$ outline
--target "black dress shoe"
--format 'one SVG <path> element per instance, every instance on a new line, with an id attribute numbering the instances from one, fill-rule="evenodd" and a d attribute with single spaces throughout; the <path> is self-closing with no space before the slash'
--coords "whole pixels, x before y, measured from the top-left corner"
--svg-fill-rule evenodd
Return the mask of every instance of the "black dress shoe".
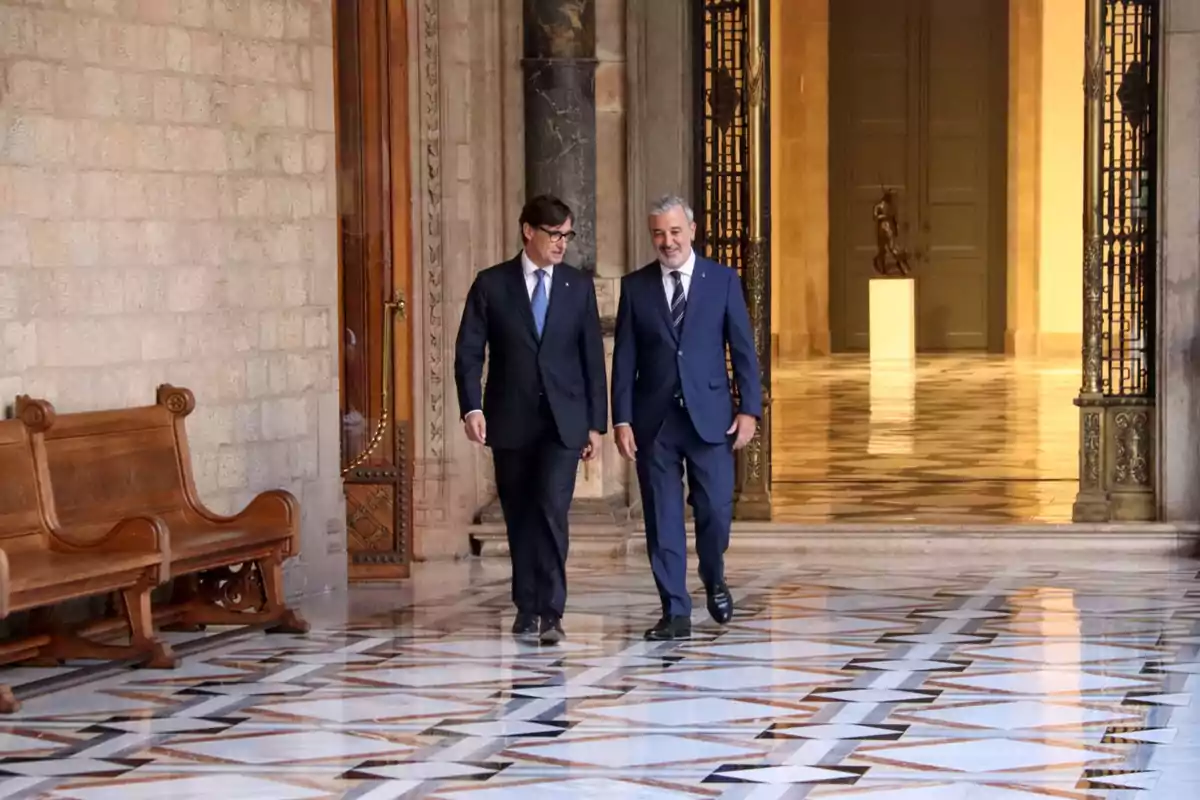
<path id="1" fill-rule="evenodd" d="M 512 628 L 512 634 L 519 638 L 537 638 L 539 631 L 539 625 L 538 618 L 535 614 L 522 613 L 518 613 Z"/>
<path id="2" fill-rule="evenodd" d="M 707 589 L 707 610 L 714 621 L 723 625 L 731 620 L 734 610 L 734 604 L 732 596 L 726 583 L 723 581 Z"/>
<path id="3" fill-rule="evenodd" d="M 566 637 L 562 627 L 560 618 L 553 616 L 542 616 L 539 636 L 539 642 L 543 645 L 556 645 Z"/>
<path id="4" fill-rule="evenodd" d="M 645 632 L 644 639 L 651 641 L 666 641 L 682 639 L 689 639 L 691 635 L 691 621 L 689 617 L 664 615 L 655 626 Z"/>

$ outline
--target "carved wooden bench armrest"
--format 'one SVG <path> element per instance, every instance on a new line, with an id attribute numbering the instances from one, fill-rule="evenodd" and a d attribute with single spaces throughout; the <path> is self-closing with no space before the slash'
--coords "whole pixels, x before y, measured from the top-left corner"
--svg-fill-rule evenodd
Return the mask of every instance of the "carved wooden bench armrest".
<path id="1" fill-rule="evenodd" d="M 248 530 L 278 532 L 286 542 L 281 554 L 285 558 L 295 554 L 300 512 L 299 501 L 287 490 L 274 489 L 265 491 L 255 496 L 244 509 L 232 515 L 220 515 L 212 512 L 197 502 L 192 502 L 192 509 L 208 523 L 217 528 L 240 528 Z"/>
<path id="2" fill-rule="evenodd" d="M 73 538 L 66 532 L 57 530 L 51 532 L 47 542 L 51 550 L 62 553 L 83 552 L 142 553 L 159 553 L 162 558 L 156 569 L 157 583 L 162 584 L 170 579 L 171 552 L 169 531 L 165 522 L 155 516 L 136 516 L 123 519 L 98 539 L 82 542 Z"/>

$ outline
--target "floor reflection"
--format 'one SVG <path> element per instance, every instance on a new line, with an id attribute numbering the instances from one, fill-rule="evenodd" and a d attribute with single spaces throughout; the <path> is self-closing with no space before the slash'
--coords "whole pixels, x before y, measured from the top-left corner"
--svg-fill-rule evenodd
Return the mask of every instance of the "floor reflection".
<path id="1" fill-rule="evenodd" d="M 865 356 L 838 356 L 774 367 L 772 473 L 776 520 L 796 522 L 831 521 L 956 523 L 960 522 L 1069 521 L 1077 488 L 1078 412 L 1073 403 L 1080 387 L 1078 359 L 1023 359 L 998 356 L 922 356 L 912 366 L 871 364 Z"/>
<path id="2" fill-rule="evenodd" d="M 862 557 L 782 560 L 778 556 L 730 559 L 727 573 L 740 609 L 733 624 L 721 630 L 706 618 L 699 595 L 692 642 L 647 644 L 639 634 L 657 616 L 658 598 L 644 561 L 572 561 L 565 644 L 550 649 L 513 642 L 505 560 L 417 565 L 413 581 L 309 600 L 303 610 L 315 625 L 308 636 L 251 634 L 216 642 L 175 671 L 115 670 L 32 700 L 0 730 L 0 797 L 134 800 L 168 798 L 303 800 L 365 798 L 670 800 L 792 798 L 855 800 L 1135 800 L 1200 798 L 1199 585 L 1196 562 L 1174 559 L 968 561 Z M 0 679 L 30 678 L 10 668 Z"/>

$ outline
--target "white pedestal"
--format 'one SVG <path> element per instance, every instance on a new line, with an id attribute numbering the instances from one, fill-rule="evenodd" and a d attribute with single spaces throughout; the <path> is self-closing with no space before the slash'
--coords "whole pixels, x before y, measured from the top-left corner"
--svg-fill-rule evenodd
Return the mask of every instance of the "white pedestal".
<path id="1" fill-rule="evenodd" d="M 912 428 L 915 418 L 915 281 L 911 278 L 881 278 L 871 278 L 869 287 L 870 415 L 868 451 L 871 455 L 912 454 L 914 445 Z"/>
<path id="2" fill-rule="evenodd" d="M 879 278 L 871 278 L 869 285 L 869 337 L 870 359 L 872 363 L 881 362 L 913 361 L 915 357 L 915 280 L 911 278 Z"/>

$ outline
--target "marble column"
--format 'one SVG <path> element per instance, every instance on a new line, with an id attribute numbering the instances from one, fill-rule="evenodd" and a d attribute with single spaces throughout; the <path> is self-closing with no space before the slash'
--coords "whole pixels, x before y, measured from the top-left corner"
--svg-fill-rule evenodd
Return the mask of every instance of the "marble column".
<path id="1" fill-rule="evenodd" d="M 595 98 L 596 48 L 596 19 L 595 0 L 524 0 L 524 86 L 526 197 L 548 192 L 557 195 L 573 209 L 577 236 L 567 256 L 568 263 L 593 272 L 596 265 L 596 121 Z"/>
<path id="2" fill-rule="evenodd" d="M 504 13 L 521 8 L 520 25 L 504 25 L 502 46 L 504 63 L 513 65 L 521 86 L 512 88 L 523 96 L 523 116 L 509 129 L 525 156 L 505 163 L 515 178 L 506 184 L 506 200 L 512 197 L 521 203 L 537 194 L 552 193 L 564 200 L 574 211 L 577 236 L 567 253 L 567 262 L 594 274 L 605 337 L 606 363 L 611 360 L 611 325 L 616 306 L 613 265 L 624 265 L 624 252 L 614 258 L 613 251 L 624 248 L 624 230 L 612 230 L 613 191 L 622 194 L 616 206 L 624 208 L 623 181 L 613 185 L 613 172 L 623 169 L 622 162 L 608 160 L 623 144 L 623 125 L 614 125 L 613 116 L 622 117 L 619 95 L 612 93 L 613 71 L 623 69 L 623 42 L 619 36 L 625 0 L 500 0 Z M 580 466 L 570 513 L 572 553 L 612 554 L 624 551 L 630 515 L 624 492 L 624 466 L 609 435 L 596 462 Z M 486 503 L 468 530 L 474 551 L 482 555 L 502 554 L 508 549 L 503 516 L 492 486 L 488 488 Z M 597 183 L 597 149 L 606 156 L 606 184 Z M 597 102 L 597 79 L 602 97 Z M 613 131 L 622 135 L 614 144 Z"/>
<path id="3" fill-rule="evenodd" d="M 1158 391 L 1161 499 L 1161 519 L 1170 522 L 1194 522 L 1200 519 L 1200 422 L 1200 329 L 1196 323 L 1200 316 L 1200 4 L 1192 0 L 1165 0 L 1163 11 L 1163 113 L 1161 205 L 1160 334 L 1158 345 L 1160 377 L 1156 384 Z"/>

